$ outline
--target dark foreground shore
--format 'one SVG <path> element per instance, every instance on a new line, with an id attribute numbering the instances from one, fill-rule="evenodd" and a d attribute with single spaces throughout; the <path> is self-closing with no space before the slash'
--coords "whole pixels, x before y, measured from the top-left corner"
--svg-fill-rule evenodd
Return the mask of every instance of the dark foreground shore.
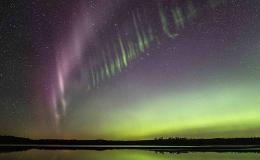
<path id="1" fill-rule="evenodd" d="M 32 139 L 19 137 L 7 136 L 0 136 L 0 152 L 24 151 L 32 149 L 53 150 L 100 150 L 123 149 L 136 149 L 149 150 L 157 152 L 171 152 L 175 153 L 188 152 L 260 152 L 260 138 L 256 137 L 252 138 L 222 138 L 202 139 L 174 138 L 156 138 L 152 140 L 133 140 L 129 141 L 119 140 L 78 140 L 72 139 L 68 140 L 60 139 Z"/>
<path id="2" fill-rule="evenodd" d="M 17 145 L 4 144 L 0 145 L 0 153 L 12 152 L 19 151 L 25 151 L 33 149 L 46 150 L 95 150 L 100 151 L 107 150 L 111 150 L 118 149 L 116 150 L 129 149 L 134 149 L 147 150 L 156 152 L 161 153 L 167 152 L 172 153 L 177 153 L 198 152 L 251 152 L 260 153 L 260 146 L 253 145 L 239 146 L 238 145 L 234 146 L 229 145 L 223 146 L 224 145 L 212 146 L 162 146 L 134 145 L 37 145 L 33 144 L 33 145 L 28 144 L 24 145 Z"/>

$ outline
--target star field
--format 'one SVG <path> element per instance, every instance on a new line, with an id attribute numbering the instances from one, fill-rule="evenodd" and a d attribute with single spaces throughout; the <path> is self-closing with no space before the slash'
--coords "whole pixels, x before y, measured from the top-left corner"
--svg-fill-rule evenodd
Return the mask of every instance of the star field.
<path id="1" fill-rule="evenodd" d="M 70 138 L 145 139 L 160 136 L 197 137 L 207 138 L 212 137 L 246 137 L 259 136 L 259 125 L 260 119 L 258 115 L 260 98 L 259 78 L 260 60 L 259 10 L 260 4 L 256 1 L 199 0 L 167 1 L 146 0 L 142 1 L 128 0 L 79 0 L 71 1 L 67 0 L 47 1 L 38 0 L 33 2 L 17 1 L 1 2 L 0 33 L 0 103 L 1 109 L 0 116 L 1 134 L 40 138 Z"/>

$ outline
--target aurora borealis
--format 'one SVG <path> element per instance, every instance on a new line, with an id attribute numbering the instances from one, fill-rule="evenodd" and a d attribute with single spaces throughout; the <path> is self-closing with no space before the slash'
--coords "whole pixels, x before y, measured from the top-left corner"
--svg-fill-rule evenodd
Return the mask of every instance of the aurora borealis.
<path id="1" fill-rule="evenodd" d="M 260 136 L 260 62 L 260 36 L 259 32 L 260 24 L 260 5 L 259 1 L 225 0 L 165 0 L 161 1 L 153 0 L 72 0 L 43 1 L 39 0 L 31 2 L 3 2 L 1 9 L 0 29 L 1 33 L 1 57 L 0 84 L 1 102 L 0 123 L 2 127 L 0 134 L 37 138 L 120 139 L 147 139 L 162 136 L 206 138 L 215 137 L 245 137 Z"/>

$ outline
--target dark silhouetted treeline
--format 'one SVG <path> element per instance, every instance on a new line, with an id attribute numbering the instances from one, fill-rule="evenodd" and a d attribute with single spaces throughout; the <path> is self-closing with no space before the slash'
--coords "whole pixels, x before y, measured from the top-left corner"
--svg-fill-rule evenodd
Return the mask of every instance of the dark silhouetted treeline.
<path id="1" fill-rule="evenodd" d="M 51 139 L 44 139 L 34 140 L 27 138 L 16 137 L 10 136 L 0 136 L 0 144 L 27 144 L 48 145 L 149 145 L 154 146 L 152 145 L 169 146 L 200 146 L 221 145 L 260 145 L 260 138 L 254 137 L 256 138 L 220 138 L 204 139 L 200 139 L 176 138 L 163 138 L 163 137 L 152 139 L 154 140 L 134 140 L 130 141 L 104 140 L 73 140 Z"/>

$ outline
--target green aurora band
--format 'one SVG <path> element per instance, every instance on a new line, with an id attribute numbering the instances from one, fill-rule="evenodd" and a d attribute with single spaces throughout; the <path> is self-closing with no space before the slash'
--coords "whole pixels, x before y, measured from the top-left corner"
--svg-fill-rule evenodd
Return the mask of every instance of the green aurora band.
<path id="1" fill-rule="evenodd" d="M 112 91 L 110 96 L 102 96 L 88 103 L 97 106 L 107 106 L 107 108 L 100 108 L 91 110 L 91 113 L 95 113 L 103 123 L 98 125 L 99 127 L 89 125 L 85 123 L 85 128 L 82 123 L 78 124 L 79 130 L 87 131 L 87 136 L 93 138 L 128 139 L 149 139 L 160 136 L 195 137 L 199 138 L 222 137 L 236 137 L 259 136 L 260 129 L 254 129 L 260 127 L 260 118 L 259 114 L 260 110 L 259 106 L 260 100 L 259 92 L 260 88 L 256 81 L 242 85 L 239 83 L 234 83 L 226 82 L 226 86 L 214 84 L 215 86 L 209 85 L 203 88 L 194 88 L 188 92 L 181 90 L 174 90 L 169 88 L 169 92 L 159 93 L 143 97 L 139 97 L 135 102 L 129 103 L 121 101 L 110 101 L 114 98 Z M 85 116 L 87 121 L 93 116 L 86 114 L 89 110 L 84 111 L 84 108 L 78 116 L 83 117 Z M 115 106 L 121 106 L 112 111 L 108 108 Z M 102 109 L 102 115 L 97 111 Z M 86 136 L 86 134 L 78 136 Z"/>
<path id="2" fill-rule="evenodd" d="M 96 88 L 100 83 L 106 79 L 111 77 L 120 72 L 125 68 L 134 60 L 144 53 L 147 48 L 156 40 L 157 44 L 161 42 L 157 35 L 154 35 L 152 27 L 148 24 L 146 29 L 144 29 L 143 25 L 139 25 L 145 17 L 145 15 L 141 15 L 138 10 L 132 12 L 133 28 L 136 34 L 136 40 L 128 40 L 125 44 L 120 33 L 117 33 L 117 41 L 111 45 L 107 44 L 105 48 L 97 52 L 101 54 L 101 58 L 91 59 L 98 62 L 94 66 L 93 64 L 89 66 L 90 70 L 89 74 L 89 83 L 87 86 L 88 89 Z M 197 17 L 198 9 L 195 8 L 193 2 L 189 0 L 185 2 L 184 9 L 180 7 L 176 6 L 171 9 L 172 19 L 167 18 L 164 12 L 165 12 L 159 4 L 158 8 L 158 12 L 161 22 L 162 31 L 169 37 L 173 39 L 177 37 L 180 30 L 184 28 L 186 24 L 190 22 Z M 225 5 L 225 0 L 219 1 L 217 2 L 210 0 L 205 3 L 213 10 L 221 5 Z M 175 29 L 174 31 L 170 31 L 170 27 Z M 169 25 L 172 24 L 172 26 Z"/>
<path id="3" fill-rule="evenodd" d="M 218 81 L 211 80 L 205 84 L 197 86 L 186 86 L 178 89 L 174 86 L 146 95 L 142 92 L 142 85 L 138 91 L 127 90 L 127 85 L 118 84 L 112 89 L 108 90 L 99 88 L 100 91 L 94 96 L 90 94 L 87 102 L 81 101 L 86 107 L 77 112 L 71 114 L 70 121 L 66 122 L 67 136 L 74 135 L 80 138 L 128 139 L 149 139 L 160 136 L 195 137 L 199 138 L 222 137 L 237 137 L 260 136 L 260 106 L 260 94 L 259 77 L 254 76 L 259 72 L 242 74 L 247 78 L 242 78 L 235 74 L 230 75 L 232 79 L 223 78 Z M 139 57 L 143 55 L 150 45 L 160 45 L 160 37 L 153 30 L 152 25 L 146 24 L 144 26 L 142 20 L 145 16 L 138 10 L 132 12 L 132 22 L 135 35 L 132 39 L 126 39 L 120 32 L 116 34 L 117 40 L 110 44 L 105 44 L 103 49 L 100 52 L 102 58 L 96 60 L 100 63 L 91 64 L 90 68 L 88 89 L 92 90 L 96 88 L 104 81 L 120 73 Z M 160 19 L 162 32 L 170 39 L 174 39 L 178 37 L 179 33 L 187 25 L 200 16 L 200 12 L 194 5 L 192 1 L 187 1 L 183 7 L 174 6 L 170 9 L 171 17 L 165 15 L 166 11 L 158 4 L 158 16 Z M 225 5 L 227 1 L 218 1 L 210 0 L 206 2 L 208 7 L 213 12 L 218 7 Z M 258 67 L 259 53 L 254 53 L 257 57 L 249 57 L 248 64 L 252 64 L 252 60 Z M 121 100 L 120 92 L 131 100 Z M 134 93 L 139 96 L 132 101 L 130 97 L 135 95 Z M 81 122 L 77 121 L 77 117 L 81 117 Z M 69 132 L 71 128 L 74 128 L 73 133 Z M 98 125 L 92 125 L 93 122 Z"/>

